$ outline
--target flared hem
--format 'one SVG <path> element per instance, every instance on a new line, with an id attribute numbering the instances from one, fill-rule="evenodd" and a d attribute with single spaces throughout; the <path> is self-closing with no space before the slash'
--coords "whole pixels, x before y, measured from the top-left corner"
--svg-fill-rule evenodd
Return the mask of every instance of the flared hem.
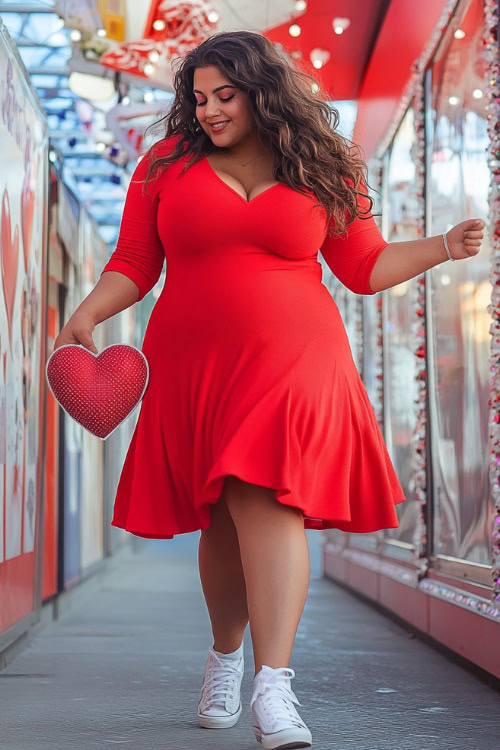
<path id="1" fill-rule="evenodd" d="M 218 486 L 222 490 L 226 476 L 236 476 L 243 481 L 273 490 L 277 501 L 282 505 L 299 509 L 303 512 L 305 529 L 316 530 L 338 529 L 347 533 L 373 533 L 380 530 L 398 528 L 399 524 L 396 516 L 378 522 L 365 524 L 361 522 L 354 522 L 349 519 L 330 518 L 308 515 L 303 507 L 297 503 L 286 502 L 286 497 L 294 494 L 290 488 L 269 487 L 247 475 L 243 476 L 232 472 L 212 478 L 210 482 L 212 486 Z M 216 496 L 210 495 L 204 504 L 199 507 L 199 522 L 191 527 L 171 529 L 160 529 L 156 530 L 140 528 L 125 521 L 119 521 L 116 517 L 111 521 L 110 525 L 124 530 L 138 537 L 150 539 L 172 539 L 176 536 L 210 528 L 210 508 L 220 500 L 221 493 Z M 403 502 L 408 499 L 403 495 L 392 499 L 393 506 Z"/>
<path id="2" fill-rule="evenodd" d="M 249 386 L 237 403 L 226 398 L 220 418 L 209 401 L 193 427 L 193 436 L 182 433 L 179 443 L 173 437 L 177 432 L 154 406 L 152 399 L 144 403 L 126 458 L 117 490 L 112 525 L 144 538 L 171 539 L 176 535 L 210 528 L 212 506 L 223 496 L 225 476 L 235 476 L 245 482 L 272 490 L 279 504 L 301 510 L 304 517 L 304 529 L 337 529 L 350 533 L 368 533 L 400 526 L 394 506 L 407 498 L 395 472 L 367 393 L 355 368 L 350 380 L 343 370 L 333 369 L 328 387 L 313 391 L 289 384 L 284 388 L 281 380 L 258 397 Z M 193 460 L 187 462 L 184 444 L 187 440 Z M 151 444 L 158 445 L 158 452 L 152 452 Z"/>

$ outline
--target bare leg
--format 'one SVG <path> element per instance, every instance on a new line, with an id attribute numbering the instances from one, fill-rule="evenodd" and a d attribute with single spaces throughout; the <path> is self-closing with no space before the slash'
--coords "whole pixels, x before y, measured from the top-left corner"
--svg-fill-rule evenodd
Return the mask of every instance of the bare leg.
<path id="1" fill-rule="evenodd" d="M 211 524 L 208 529 L 202 530 L 199 544 L 198 557 L 200 578 L 211 621 L 215 650 L 225 653 L 229 653 L 237 649 L 241 645 L 248 620 L 248 615 L 245 580 L 243 572 L 237 534 L 223 495 L 211 508 Z"/>
<path id="2" fill-rule="evenodd" d="M 241 557 L 246 583 L 248 606 L 256 675 L 264 663 L 272 668 L 288 666 L 298 625 L 306 600 L 310 576 L 309 549 L 301 510 L 279 503 L 276 499 L 274 490 L 245 482 L 231 474 L 225 479 L 224 496 L 238 534 Z"/>

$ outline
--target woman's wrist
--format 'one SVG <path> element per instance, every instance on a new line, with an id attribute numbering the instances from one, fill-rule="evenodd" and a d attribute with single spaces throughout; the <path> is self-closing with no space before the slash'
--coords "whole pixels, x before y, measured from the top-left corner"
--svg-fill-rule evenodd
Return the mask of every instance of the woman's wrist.
<path id="1" fill-rule="evenodd" d="M 97 324 L 97 315 L 96 311 L 91 308 L 87 303 L 88 296 L 76 309 L 71 317 L 74 319 L 81 319 L 94 325 L 94 328 Z"/>
<path id="2" fill-rule="evenodd" d="M 440 236 L 442 236 L 444 248 L 445 248 L 446 256 L 446 260 L 448 260 L 455 261 L 455 260 L 451 255 L 447 239 L 447 233 L 445 232 Z"/>

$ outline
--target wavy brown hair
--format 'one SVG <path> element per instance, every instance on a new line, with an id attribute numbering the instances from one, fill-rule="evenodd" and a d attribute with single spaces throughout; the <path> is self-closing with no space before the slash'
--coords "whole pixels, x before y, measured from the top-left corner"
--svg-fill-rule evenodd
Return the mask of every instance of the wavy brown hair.
<path id="1" fill-rule="evenodd" d="M 217 148 L 202 128 L 196 116 L 196 99 L 193 92 L 194 70 L 214 65 L 235 85 L 249 95 L 257 132 L 274 157 L 274 179 L 306 195 L 305 188 L 312 192 L 326 212 L 328 223 L 333 217 L 336 233 L 342 234 L 355 218 L 368 218 L 359 211 L 357 194 L 364 196 L 370 201 L 369 214 L 374 203 L 371 197 L 357 188 L 368 186 L 367 167 L 359 155 L 360 148 L 338 133 L 339 112 L 325 102 L 322 92 L 313 93 L 312 84 L 316 83 L 313 77 L 292 67 L 263 35 L 248 31 L 230 31 L 213 34 L 184 56 L 174 73 L 175 97 L 167 114 L 146 129 L 146 134 L 160 130 L 165 138 L 180 136 L 171 152 L 161 155 L 155 149 L 156 144 L 151 147 L 150 162 L 144 185 L 160 170 L 176 161 L 183 155 L 189 157 L 181 173 Z M 346 224 L 346 209 L 350 214 Z"/>

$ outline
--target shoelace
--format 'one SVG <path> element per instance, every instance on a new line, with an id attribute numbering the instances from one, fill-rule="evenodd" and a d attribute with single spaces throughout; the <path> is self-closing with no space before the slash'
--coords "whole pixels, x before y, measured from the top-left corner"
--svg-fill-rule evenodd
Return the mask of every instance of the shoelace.
<path id="1" fill-rule="evenodd" d="M 227 664 L 222 665 L 219 661 L 217 665 L 212 665 L 211 670 L 214 670 L 212 674 L 207 677 L 204 687 L 205 703 L 213 703 L 224 706 L 225 702 L 226 693 L 234 691 L 234 683 L 230 684 L 239 675 L 239 671 L 235 665 Z"/>
<path id="2" fill-rule="evenodd" d="M 292 679 L 295 675 L 294 669 L 288 668 L 276 668 L 273 673 L 262 676 L 257 680 L 251 700 L 250 705 L 252 707 L 258 697 L 262 696 L 261 706 L 263 710 L 271 715 L 276 722 L 281 721 L 294 724 L 300 727 L 305 727 L 304 723 L 298 714 L 292 703 L 301 705 L 295 694 L 289 685 L 283 679 Z"/>

